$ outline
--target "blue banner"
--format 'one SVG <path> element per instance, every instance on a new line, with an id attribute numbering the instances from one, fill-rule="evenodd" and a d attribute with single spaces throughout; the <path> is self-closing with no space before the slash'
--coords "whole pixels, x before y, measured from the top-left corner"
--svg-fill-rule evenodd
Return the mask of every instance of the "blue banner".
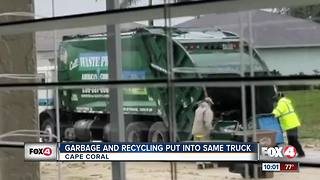
<path id="1" fill-rule="evenodd" d="M 131 152 L 140 153 L 138 152 L 144 153 L 148 152 L 152 153 L 156 152 L 167 153 L 179 152 L 180 153 L 199 153 L 197 152 L 206 153 L 227 153 L 225 152 L 234 153 L 257 153 L 258 148 L 256 143 L 221 143 L 199 142 L 191 142 L 185 143 L 186 142 L 182 143 L 60 143 L 59 150 L 62 153 L 66 153 L 85 152 L 89 153 L 96 152 L 104 153 L 109 152 L 126 153 Z"/>

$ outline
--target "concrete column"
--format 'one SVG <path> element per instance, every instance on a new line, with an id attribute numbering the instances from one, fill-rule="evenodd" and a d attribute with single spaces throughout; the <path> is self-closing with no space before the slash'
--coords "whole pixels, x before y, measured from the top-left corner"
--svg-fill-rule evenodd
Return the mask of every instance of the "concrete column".
<path id="1" fill-rule="evenodd" d="M 0 89 L 0 135 L 9 131 L 23 129 L 38 129 L 37 95 L 37 91 L 27 90 L 8 90 L 4 91 Z M 35 42 L 34 33 L 3 36 L 1 36 L 1 25 L 0 27 L 0 74 L 36 74 Z M 35 180 L 40 179 L 39 163 L 24 162 L 23 148 L 6 148 L 0 147 L 0 180 L 4 180 L 8 179 L 13 180 Z M 33 0 L 1 0 L 0 13 L 11 12 L 33 12 Z M 31 18 L 29 17 L 9 16 L 11 17 L 0 17 L 0 22 L 5 22 Z M 35 80 L 15 80 L 8 78 L 0 78 L 0 83 L 31 82 Z M 38 141 L 38 138 L 27 138 L 11 139 L 8 140 L 29 141 Z"/>

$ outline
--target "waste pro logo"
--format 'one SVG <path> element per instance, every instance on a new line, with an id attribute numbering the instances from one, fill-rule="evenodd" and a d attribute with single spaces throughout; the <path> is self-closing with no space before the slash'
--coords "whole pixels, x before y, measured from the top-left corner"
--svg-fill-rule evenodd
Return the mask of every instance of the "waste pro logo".
<path id="1" fill-rule="evenodd" d="M 56 153 L 57 145 L 54 143 L 26 143 L 24 148 L 25 150 L 25 160 L 33 161 L 48 160 L 56 160 Z"/>
<path id="2" fill-rule="evenodd" d="M 261 148 L 261 152 L 262 156 L 265 156 L 275 158 L 286 158 L 284 157 L 291 159 L 291 158 L 295 158 L 297 156 L 297 152 L 295 148 L 296 147 L 291 146 L 287 146 L 285 147 L 263 147 Z"/>

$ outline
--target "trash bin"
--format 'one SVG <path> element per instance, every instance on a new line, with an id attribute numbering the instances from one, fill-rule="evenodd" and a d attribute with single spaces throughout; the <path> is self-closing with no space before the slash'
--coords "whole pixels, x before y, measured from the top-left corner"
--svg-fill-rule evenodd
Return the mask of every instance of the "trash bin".
<path id="1" fill-rule="evenodd" d="M 276 118 L 271 114 L 258 114 L 256 118 L 257 124 L 257 128 L 261 130 L 267 130 L 274 131 L 275 133 L 275 145 L 273 145 L 273 146 L 281 144 L 284 144 L 284 141 L 283 132 L 281 128 L 280 124 L 277 118 Z"/>
<path id="2" fill-rule="evenodd" d="M 274 131 L 264 130 L 258 130 L 257 129 L 256 134 L 257 144 L 258 142 L 261 147 L 273 147 L 277 145 L 276 140 L 276 134 L 278 134 Z"/>
<path id="3" fill-rule="evenodd" d="M 215 124 L 211 133 L 210 136 L 212 140 L 233 140 L 234 138 L 234 133 L 239 130 L 239 122 L 234 120 L 220 120 Z"/>
<path id="4" fill-rule="evenodd" d="M 262 130 L 258 129 L 257 131 L 256 129 L 256 139 L 260 146 L 269 147 L 273 147 L 277 145 L 276 140 L 276 131 L 266 130 Z M 254 177 L 254 164 L 258 165 L 257 166 L 258 174 L 258 178 L 273 178 L 274 176 L 273 172 L 263 172 L 262 170 L 261 163 L 248 163 L 249 165 L 249 177 L 252 178 Z M 234 133 L 235 138 L 238 142 L 243 140 L 245 135 L 247 135 L 249 143 L 250 142 L 252 142 L 253 137 L 253 133 L 252 129 L 247 131 L 238 131 Z M 244 178 L 245 174 L 245 163 L 232 163 L 231 165 L 230 163 L 229 171 L 235 173 L 240 173 Z"/>

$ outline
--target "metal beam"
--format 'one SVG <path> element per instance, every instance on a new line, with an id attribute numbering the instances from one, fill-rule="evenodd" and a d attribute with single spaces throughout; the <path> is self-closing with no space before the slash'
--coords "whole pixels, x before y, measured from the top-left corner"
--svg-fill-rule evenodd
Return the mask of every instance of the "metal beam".
<path id="1" fill-rule="evenodd" d="M 74 15 L 61 17 L 47 18 L 35 20 L 29 20 L 17 22 L 5 23 L 0 23 L 0 34 L 11 34 L 31 32 L 51 30 L 56 29 L 60 29 L 84 27 L 100 25 L 116 24 L 153 19 L 164 18 L 164 5 L 156 5 L 151 7 L 148 6 L 144 7 L 110 10 L 102 12 Z M 224 13 L 248 10 L 255 9 L 290 6 L 298 6 L 314 4 L 319 4 L 319 0 L 267 0 L 269 1 L 261 0 L 217 0 L 213 1 L 203 1 L 184 3 L 177 3 L 170 6 L 171 12 L 171 17 L 194 16 L 201 14 Z"/>
<path id="2" fill-rule="evenodd" d="M 114 81 L 122 79 L 122 70 L 121 47 L 121 39 L 120 24 L 116 24 L 108 25 L 107 28 L 107 34 L 108 38 L 107 43 L 107 48 L 108 64 L 109 78 Z M 125 142 L 125 126 L 123 110 L 123 97 L 122 88 L 116 88 L 110 88 L 110 112 L 111 134 L 111 142 Z M 112 162 L 112 178 L 115 180 L 125 180 L 125 162 Z M 116 9 L 120 7 L 119 1 L 115 0 L 107 0 L 107 10 Z"/>
<path id="3" fill-rule="evenodd" d="M 176 79 L 172 81 L 176 87 L 186 87 L 197 86 L 202 87 L 204 83 L 208 86 L 225 87 L 239 87 L 243 84 L 248 85 L 263 86 L 276 85 L 280 86 L 289 85 L 311 85 L 320 84 L 320 76 L 301 76 L 291 77 L 286 76 L 282 77 L 257 77 L 251 78 L 247 77 L 243 78 L 223 78 L 215 79 L 211 78 L 201 79 Z M 87 87 L 102 88 L 100 87 L 109 88 L 132 88 L 152 86 L 153 87 L 168 87 L 167 80 L 147 80 L 146 79 L 147 83 L 140 80 L 125 81 L 121 80 L 116 82 L 112 81 L 102 81 L 98 82 L 92 81 L 93 82 L 71 83 L 14 83 L 0 84 L 0 91 L 4 91 L 9 90 L 13 91 L 16 90 L 23 90 L 46 89 L 53 89 L 58 86 L 61 89 L 74 89 Z"/>

